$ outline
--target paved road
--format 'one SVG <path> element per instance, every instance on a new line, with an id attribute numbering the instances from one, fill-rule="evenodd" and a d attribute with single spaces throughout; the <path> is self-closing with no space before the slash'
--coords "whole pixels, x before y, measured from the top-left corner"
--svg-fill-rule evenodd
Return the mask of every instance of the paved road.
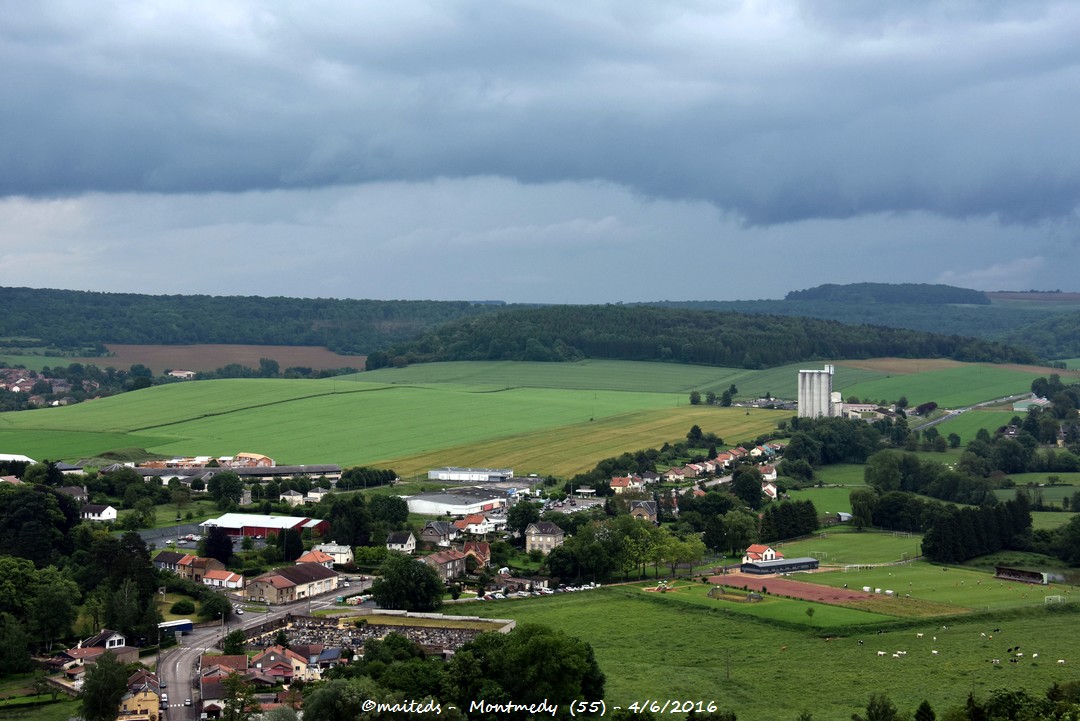
<path id="1" fill-rule="evenodd" d="M 1006 403 L 1030 397 L 1031 393 L 1025 393 L 987 401 L 949 411 L 944 415 L 918 425 L 909 426 L 913 430 L 919 430 L 940 424 L 964 412 L 979 408 Z"/>
<path id="2" fill-rule="evenodd" d="M 251 628 L 267 622 L 279 619 L 290 613 L 303 614 L 335 606 L 337 597 L 344 591 L 353 593 L 370 589 L 371 579 L 361 581 L 351 577 L 350 587 L 312 599 L 308 599 L 277 607 L 269 607 L 265 613 L 248 612 L 241 616 L 234 616 L 223 626 L 198 628 L 181 638 L 181 645 L 168 649 L 160 654 L 157 669 L 159 679 L 165 682 L 164 692 L 168 695 L 168 707 L 162 721 L 196 721 L 199 717 L 200 702 L 197 685 L 198 673 L 197 664 L 202 653 L 219 653 L 216 643 L 221 637 L 238 628 Z M 192 698 L 192 707 L 185 707 L 184 701 Z"/>

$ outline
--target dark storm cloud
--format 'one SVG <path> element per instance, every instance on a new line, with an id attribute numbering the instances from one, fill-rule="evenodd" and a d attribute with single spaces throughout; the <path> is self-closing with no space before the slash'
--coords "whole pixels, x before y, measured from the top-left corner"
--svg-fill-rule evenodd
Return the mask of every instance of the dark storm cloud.
<path id="1" fill-rule="evenodd" d="M 93 191 L 183 193 L 311 188 L 363 183 L 498 175 L 526 183 L 605 180 L 657 198 L 703 200 L 758 225 L 918 210 L 955 218 L 982 216 L 1029 222 L 1072 215 L 1080 198 L 1080 147 L 1073 140 L 1080 115 L 1080 8 L 1071 3 L 781 3 L 722 6 L 710 3 L 268 3 L 30 3 L 0 22 L 0 75 L 6 100 L 0 108 L 0 194 L 47 196 Z"/>

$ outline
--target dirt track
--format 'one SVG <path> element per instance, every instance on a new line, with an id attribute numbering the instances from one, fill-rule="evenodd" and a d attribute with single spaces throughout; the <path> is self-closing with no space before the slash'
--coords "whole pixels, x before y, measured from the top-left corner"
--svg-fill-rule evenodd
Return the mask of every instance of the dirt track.
<path id="1" fill-rule="evenodd" d="M 810 601 L 829 603 L 841 603 L 854 600 L 880 599 L 885 596 L 850 589 L 836 588 L 773 576 L 762 576 L 738 573 L 734 573 L 718 576 L 711 576 L 709 580 L 711 584 L 746 588 L 760 592 L 763 587 L 771 594 L 787 596 Z"/>

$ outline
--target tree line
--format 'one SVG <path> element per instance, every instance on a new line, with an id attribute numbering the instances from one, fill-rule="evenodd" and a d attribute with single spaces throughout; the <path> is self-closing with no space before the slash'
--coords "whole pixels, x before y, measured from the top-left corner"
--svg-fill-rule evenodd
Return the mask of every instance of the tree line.
<path id="1" fill-rule="evenodd" d="M 475 360 L 568 361 L 590 358 L 672 362 L 758 369 L 797 361 L 827 358 L 908 357 L 949 358 L 965 361 L 1010 362 L 1035 362 L 1035 356 L 1028 351 L 993 342 L 893 328 L 854 326 L 808 318 L 748 315 L 644 306 L 609 305 L 605 306 L 556 306 L 511 310 L 492 315 L 451 322 L 434 329 L 415 341 L 400 344 L 368 356 L 368 368 L 423 362 Z"/>
<path id="2" fill-rule="evenodd" d="M 119 343 L 146 344 L 183 344 L 202 343 L 322 346 L 344 354 L 363 354 L 416 336 L 433 327 L 452 320 L 501 312 L 502 305 L 459 301 L 391 301 L 271 297 L 184 295 L 159 296 L 138 294 L 0 287 L 0 307 L 5 308 L 0 321 L 0 337 L 43 342 L 62 348 L 81 348 L 88 344 Z"/>

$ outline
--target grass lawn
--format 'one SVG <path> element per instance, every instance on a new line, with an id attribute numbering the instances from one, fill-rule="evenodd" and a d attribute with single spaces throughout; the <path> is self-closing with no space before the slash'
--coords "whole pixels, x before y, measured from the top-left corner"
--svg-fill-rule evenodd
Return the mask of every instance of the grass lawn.
<path id="1" fill-rule="evenodd" d="M 30 709 L 25 708 L 17 709 L 6 709 L 0 706 L 0 720 L 6 721 L 11 720 L 33 719 L 31 721 L 69 721 L 70 718 L 80 716 L 81 701 L 69 698 L 61 694 L 56 701 L 34 707 Z"/>
<path id="2" fill-rule="evenodd" d="M 948 420 L 941 423 L 936 426 L 942 436 L 947 437 L 950 433 L 955 433 L 960 436 L 962 445 L 966 445 L 975 439 L 977 432 L 984 428 L 992 435 L 999 428 L 1007 425 L 1012 418 L 1017 415 L 1024 417 L 1022 413 L 1017 413 L 1010 410 L 994 410 L 974 409 L 955 416 Z"/>
<path id="3" fill-rule="evenodd" d="M 819 469 L 815 469 L 815 481 L 819 481 L 827 485 L 860 486 L 865 485 L 864 474 L 866 464 L 850 464 L 846 463 L 823 466 Z"/>
<path id="4" fill-rule="evenodd" d="M 838 512 L 851 512 L 849 496 L 852 489 L 848 487 L 828 487 L 818 488 L 814 487 L 801 490 L 792 490 L 788 492 L 792 500 L 811 500 L 820 515 L 827 513 L 834 516 Z"/>
<path id="5" fill-rule="evenodd" d="M 800 630 L 745 616 L 726 613 L 701 605 L 626 586 L 505 603 L 467 604 L 450 608 L 449 613 L 506 617 L 554 626 L 591 643 L 607 679 L 606 699 L 609 706 L 651 698 L 715 701 L 720 709 L 737 711 L 739 721 L 769 721 L 794 718 L 801 710 L 811 711 L 816 719 L 842 719 L 864 710 L 871 690 L 884 691 L 901 711 L 910 715 L 924 698 L 939 712 L 962 704 L 970 688 L 979 697 L 1004 686 L 1042 694 L 1051 683 L 1069 678 L 1051 659 L 1076 657 L 1073 639 L 1077 616 L 1072 613 L 1051 613 L 1040 607 L 1023 613 L 1007 612 L 1001 619 L 949 617 L 943 632 L 940 620 L 910 621 L 911 629 L 895 630 L 895 619 L 882 636 L 871 628 L 852 636 L 828 636 L 811 624 Z M 1047 661 L 993 666 L 986 661 L 992 657 L 1007 658 L 1004 648 L 1020 641 Z M 773 684 L 765 695 L 758 685 L 764 668 L 771 678 L 803 681 Z M 1003 629 L 993 641 L 979 635 L 996 627 Z M 908 656 L 894 660 L 891 653 L 906 649 Z M 813 695 L 806 695 L 805 683 L 813 684 Z M 790 615 L 807 621 L 804 610 Z M 887 650 L 887 656 L 878 657 L 877 650 Z"/>

